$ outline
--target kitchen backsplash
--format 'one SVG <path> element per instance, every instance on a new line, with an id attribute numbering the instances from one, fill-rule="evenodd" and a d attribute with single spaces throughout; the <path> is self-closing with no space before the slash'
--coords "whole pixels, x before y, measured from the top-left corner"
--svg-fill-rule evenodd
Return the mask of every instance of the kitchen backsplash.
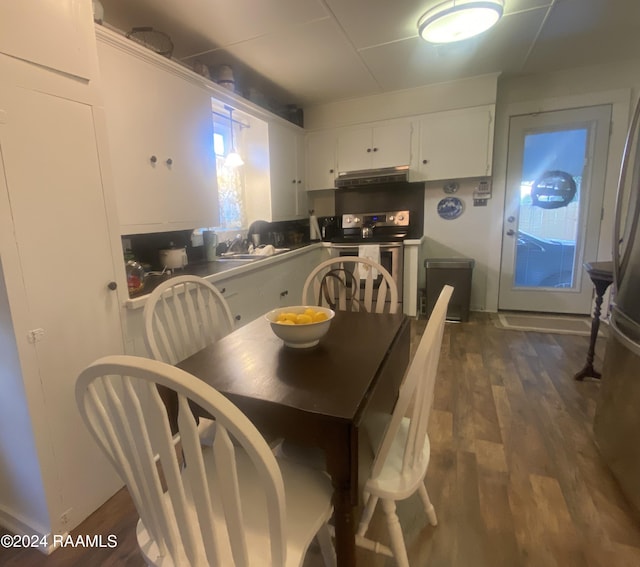
<path id="1" fill-rule="evenodd" d="M 191 230 L 184 230 L 159 233 L 125 235 L 121 236 L 124 260 L 134 259 L 142 264 L 148 270 L 161 270 L 159 250 L 171 247 L 185 247 L 189 264 L 207 261 L 202 239 L 202 227 Z M 275 239 L 281 247 L 290 247 L 309 242 L 309 219 L 268 223 L 262 242 L 266 244 L 276 244 Z M 215 231 L 218 235 L 218 242 L 232 241 L 238 234 L 243 239 L 247 239 L 247 229 L 235 230 Z"/>

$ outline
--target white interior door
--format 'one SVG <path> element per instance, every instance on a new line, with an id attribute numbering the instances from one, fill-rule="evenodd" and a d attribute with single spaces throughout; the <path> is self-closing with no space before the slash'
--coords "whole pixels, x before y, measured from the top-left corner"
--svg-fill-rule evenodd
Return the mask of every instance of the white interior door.
<path id="1" fill-rule="evenodd" d="M 499 309 L 582 314 L 590 314 L 593 286 L 583 267 L 583 262 L 595 260 L 598 246 L 612 107 L 604 105 L 511 117 L 510 124 L 507 169 L 507 183 L 499 298 Z"/>

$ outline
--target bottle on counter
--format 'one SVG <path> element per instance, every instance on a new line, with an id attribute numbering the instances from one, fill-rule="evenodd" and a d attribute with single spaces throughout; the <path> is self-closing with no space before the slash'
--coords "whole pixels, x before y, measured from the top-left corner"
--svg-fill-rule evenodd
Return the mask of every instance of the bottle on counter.
<path id="1" fill-rule="evenodd" d="M 144 280 L 145 274 L 144 269 L 141 264 L 134 260 L 128 260 L 126 263 L 126 271 L 128 290 L 130 294 L 140 291 L 144 286 Z"/>

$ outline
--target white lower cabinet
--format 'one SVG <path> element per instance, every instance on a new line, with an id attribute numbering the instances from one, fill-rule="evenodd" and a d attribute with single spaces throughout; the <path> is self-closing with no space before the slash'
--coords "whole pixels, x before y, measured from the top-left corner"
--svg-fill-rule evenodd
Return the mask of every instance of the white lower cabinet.
<path id="1" fill-rule="evenodd" d="M 215 282 L 216 287 L 221 291 L 228 302 L 235 320 L 236 327 L 240 327 L 274 308 L 300 304 L 302 297 L 302 288 L 306 279 L 312 268 L 320 262 L 322 257 L 322 249 L 315 247 L 298 255 L 273 262 L 241 276 L 232 277 Z"/>
<path id="2" fill-rule="evenodd" d="M 234 324 L 236 328 L 244 325 L 259 316 L 262 312 L 262 302 L 260 296 L 260 283 L 262 279 L 262 271 L 254 272 L 253 271 L 247 274 L 233 277 L 215 282 L 214 284 L 222 294 L 229 305 L 234 320 Z"/>

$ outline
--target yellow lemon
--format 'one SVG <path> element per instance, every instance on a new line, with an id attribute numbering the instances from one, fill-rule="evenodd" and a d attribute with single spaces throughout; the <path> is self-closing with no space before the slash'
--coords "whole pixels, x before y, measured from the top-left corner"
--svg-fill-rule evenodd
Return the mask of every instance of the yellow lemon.
<path id="1" fill-rule="evenodd" d="M 314 314 L 313 318 L 313 322 L 319 322 L 327 320 L 328 317 L 326 313 L 322 312 L 318 312 Z"/>
<path id="2" fill-rule="evenodd" d="M 275 319 L 279 322 L 285 321 L 286 319 L 286 313 L 283 312 L 283 313 L 278 314 L 277 319 Z"/>
<path id="3" fill-rule="evenodd" d="M 311 316 L 304 313 L 297 315 L 296 322 L 296 324 L 309 324 L 313 322 L 313 320 Z"/>
<path id="4" fill-rule="evenodd" d="M 315 316 L 316 312 L 313 308 L 306 308 L 304 312 L 304 314 L 311 316 L 312 318 Z"/>
<path id="5" fill-rule="evenodd" d="M 293 313 L 285 313 L 285 319 L 286 319 L 294 323 L 296 322 L 297 314 Z"/>
<path id="6" fill-rule="evenodd" d="M 283 319 L 285 320 L 279 320 L 278 322 L 279 324 L 288 325 L 294 325 L 296 324 L 292 321 L 288 319 Z"/>

